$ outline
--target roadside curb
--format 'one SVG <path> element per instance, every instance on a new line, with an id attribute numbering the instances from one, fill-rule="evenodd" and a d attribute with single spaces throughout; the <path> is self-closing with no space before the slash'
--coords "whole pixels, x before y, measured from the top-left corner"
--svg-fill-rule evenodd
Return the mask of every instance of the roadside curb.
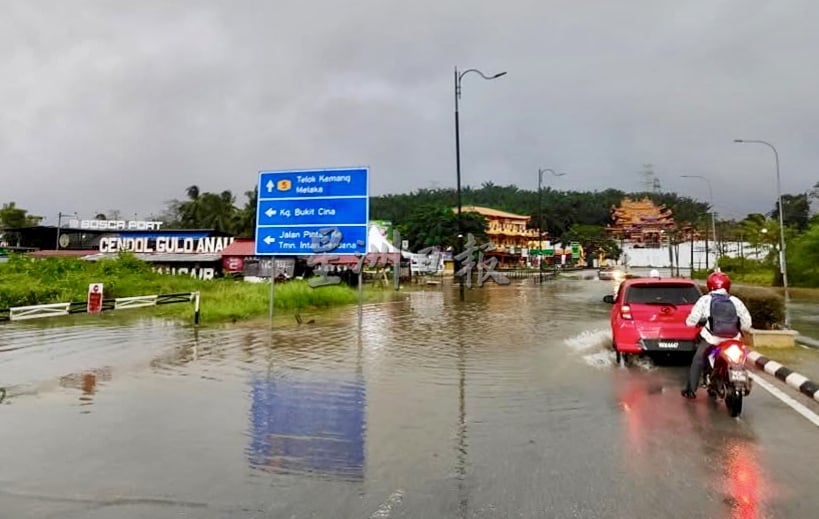
<path id="1" fill-rule="evenodd" d="M 760 369 L 780 380 L 784 382 L 791 387 L 812 398 L 819 402 L 819 385 L 810 380 L 806 377 L 762 355 L 755 351 L 750 351 L 747 357 Z"/>
<path id="2" fill-rule="evenodd" d="M 819 349 L 819 342 L 815 339 L 801 335 L 796 335 L 795 340 L 797 343 L 806 346 Z"/>

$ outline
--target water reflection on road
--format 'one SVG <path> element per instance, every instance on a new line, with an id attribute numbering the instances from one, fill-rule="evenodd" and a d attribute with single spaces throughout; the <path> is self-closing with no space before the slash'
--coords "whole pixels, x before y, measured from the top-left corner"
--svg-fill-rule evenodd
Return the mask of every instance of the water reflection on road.
<path id="1" fill-rule="evenodd" d="M 19 515 L 45 510 L 54 517 L 93 517 L 115 508 L 164 518 L 194 508 L 198 517 L 382 517 L 630 517 L 686 515 L 716 517 L 794 516 L 817 501 L 800 471 L 788 462 L 793 445 L 809 450 L 814 432 L 765 394 L 754 394 L 739 422 L 705 400 L 689 403 L 678 396 L 684 372 L 680 365 L 615 368 L 609 349 L 608 310 L 600 299 L 610 289 L 605 282 L 575 280 L 470 290 L 464 304 L 450 287 L 410 293 L 402 301 L 366 306 L 358 323 L 355 308 L 316 314 L 301 324 L 283 315 L 270 332 L 264 324 L 195 330 L 145 318 L 125 319 L 95 327 L 84 321 L 70 327 L 6 327 L 0 351 L 0 374 L 21 388 L 0 409 L 0 500 Z M 788 427 L 788 444 L 779 441 L 782 427 Z M 798 456 L 819 462 L 813 449 Z"/>

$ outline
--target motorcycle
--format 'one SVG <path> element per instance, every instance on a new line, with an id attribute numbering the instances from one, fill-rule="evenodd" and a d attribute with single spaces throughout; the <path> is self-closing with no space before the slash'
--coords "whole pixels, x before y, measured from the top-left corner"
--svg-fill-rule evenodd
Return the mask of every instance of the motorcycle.
<path id="1" fill-rule="evenodd" d="M 711 398 L 723 399 L 731 416 L 736 417 L 741 414 L 743 403 L 743 398 L 750 394 L 752 382 L 745 365 L 747 350 L 742 341 L 733 339 L 722 342 L 719 346 L 711 346 L 704 357 L 703 384 Z"/>

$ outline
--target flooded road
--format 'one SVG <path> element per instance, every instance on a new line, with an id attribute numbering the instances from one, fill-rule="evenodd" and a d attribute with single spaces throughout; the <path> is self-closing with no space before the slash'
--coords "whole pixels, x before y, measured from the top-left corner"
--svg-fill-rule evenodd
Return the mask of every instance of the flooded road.
<path id="1" fill-rule="evenodd" d="M 600 301 L 611 288 L 598 280 L 562 280 L 539 286 L 523 283 L 469 290 L 464 304 L 451 287 L 408 293 L 403 301 L 365 306 L 359 322 L 356 308 L 304 316 L 302 325 L 285 315 L 272 330 L 250 326 L 198 330 L 144 317 L 101 317 L 102 325 L 89 319 L 0 328 L 0 385 L 12 387 L 0 411 L 0 503 L 3 517 L 84 518 L 359 517 L 712 517 L 716 518 L 811 517 L 819 507 L 815 490 L 819 429 L 758 387 L 750 396 L 738 421 L 702 396 L 692 403 L 679 397 L 686 366 L 640 364 L 630 368 L 615 367 L 609 348 L 608 306 Z"/>

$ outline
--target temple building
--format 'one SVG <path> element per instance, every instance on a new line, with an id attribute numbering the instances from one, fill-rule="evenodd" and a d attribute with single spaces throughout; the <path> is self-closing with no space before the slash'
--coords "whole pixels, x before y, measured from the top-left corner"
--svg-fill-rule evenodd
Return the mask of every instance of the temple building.
<path id="1" fill-rule="evenodd" d="M 461 209 L 463 213 L 471 212 L 479 214 L 485 218 L 486 224 L 486 233 L 489 240 L 496 248 L 486 253 L 487 256 L 498 258 L 498 266 L 508 268 L 536 266 L 541 258 L 545 264 L 574 264 L 584 259 L 582 248 L 577 244 L 557 247 L 551 242 L 544 228 L 539 239 L 537 228 L 527 228 L 532 216 L 520 215 L 486 207 L 476 206 L 465 206 Z M 543 251 L 539 250 L 542 245 Z M 457 208 L 452 209 L 457 212 Z"/>
<path id="2" fill-rule="evenodd" d="M 463 206 L 461 212 L 466 213 L 471 212 L 479 214 L 486 219 L 486 235 L 495 247 L 492 255 L 503 256 L 508 260 L 513 256 L 520 258 L 526 254 L 529 248 L 537 242 L 537 230 L 526 228 L 532 216 L 519 215 L 481 206 Z M 453 209 L 457 212 L 457 208 Z"/>
<path id="3" fill-rule="evenodd" d="M 612 207 L 611 212 L 613 223 L 606 226 L 606 230 L 609 236 L 614 239 L 630 242 L 638 246 L 649 248 L 658 248 L 667 242 L 667 233 L 677 228 L 671 210 L 664 205 L 657 206 L 647 197 L 637 201 L 627 197 L 621 201 L 619 207 Z"/>

